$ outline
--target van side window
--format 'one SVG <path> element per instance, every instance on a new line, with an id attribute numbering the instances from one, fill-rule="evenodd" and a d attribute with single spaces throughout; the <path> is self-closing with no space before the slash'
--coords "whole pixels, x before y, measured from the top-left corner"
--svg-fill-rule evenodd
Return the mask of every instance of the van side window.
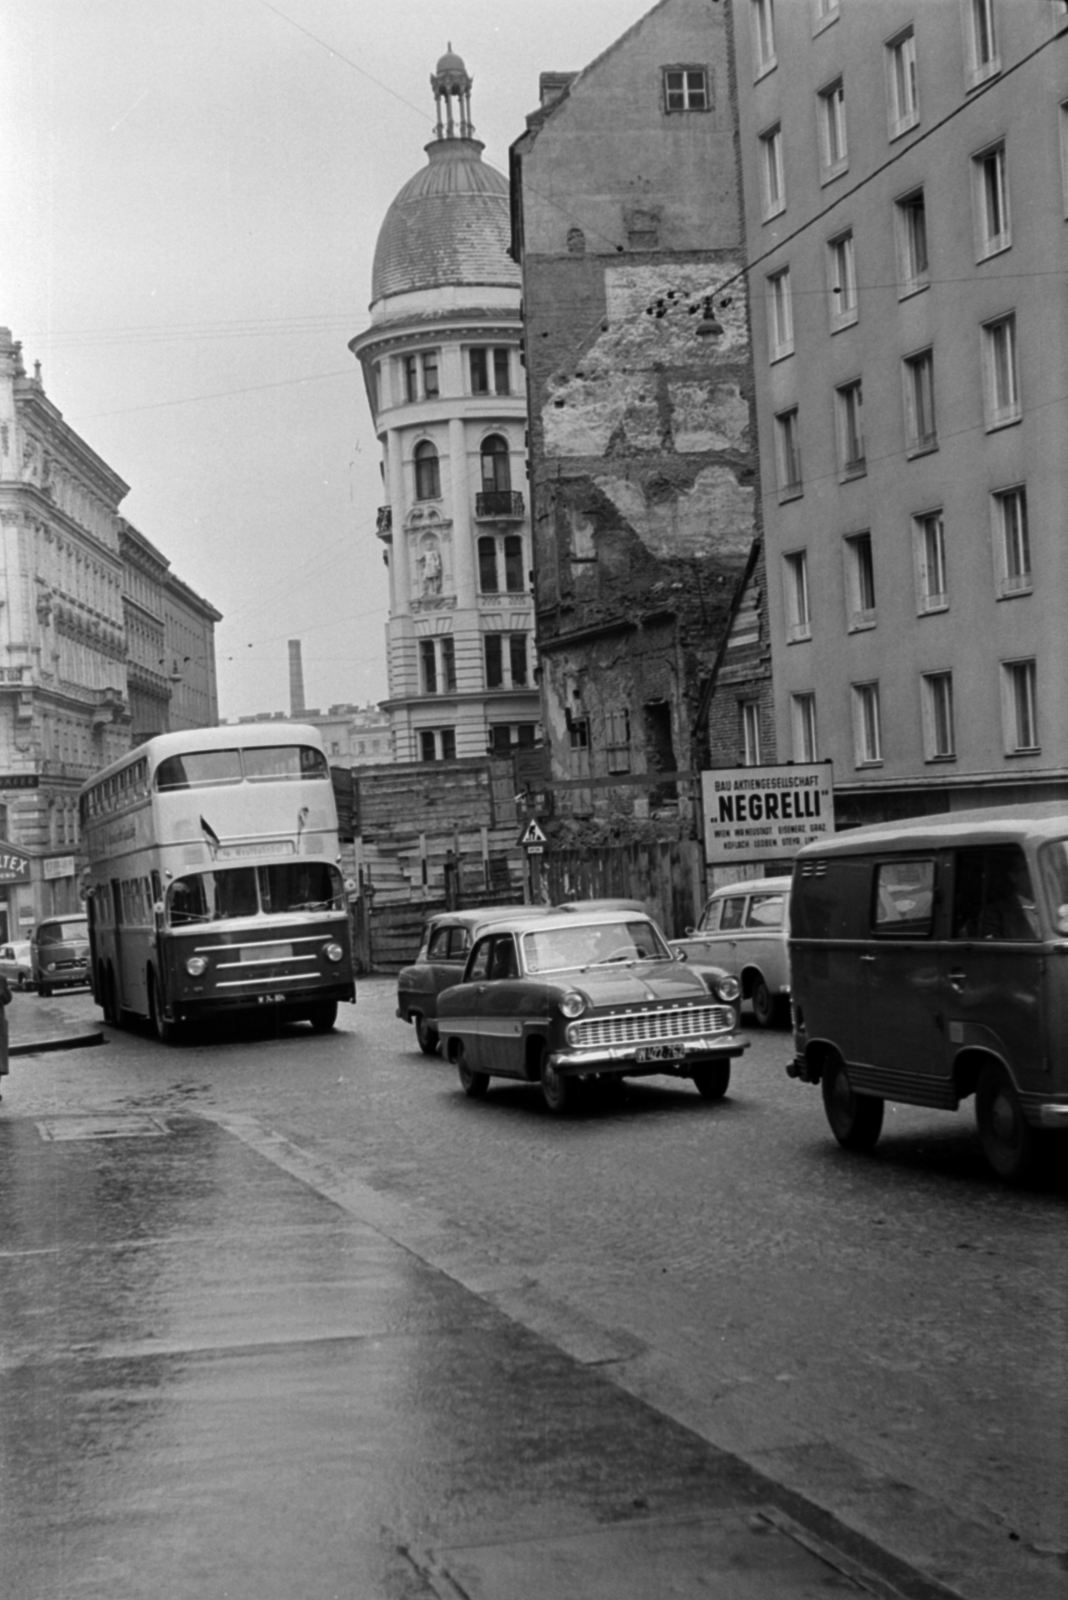
<path id="1" fill-rule="evenodd" d="M 741 929 L 743 924 L 745 901 L 743 896 L 726 898 L 722 903 L 722 910 L 720 926 L 722 931 Z"/>
<path id="2" fill-rule="evenodd" d="M 456 927 L 451 930 L 449 949 L 449 955 L 450 959 L 465 960 L 471 948 L 471 938 L 469 930 L 463 927 Z"/>
<path id="3" fill-rule="evenodd" d="M 487 979 L 493 941 L 491 937 L 486 937 L 479 942 L 475 949 L 468 975 L 468 981 Z"/>
<path id="4" fill-rule="evenodd" d="M 435 929 L 431 936 L 427 950 L 427 960 L 443 960 L 446 956 L 450 930 L 446 927 Z"/>
<path id="5" fill-rule="evenodd" d="M 719 930 L 722 901 L 710 900 L 706 905 L 697 931 L 704 933 L 711 933 Z"/>
<path id="6" fill-rule="evenodd" d="M 751 899 L 746 920 L 746 927 L 767 928 L 782 927 L 784 904 L 784 897 L 780 894 L 755 896 Z"/>
<path id="7" fill-rule="evenodd" d="M 873 926 L 875 934 L 915 938 L 929 937 L 932 931 L 934 907 L 935 864 L 933 859 L 881 862 L 875 868 L 873 910 Z"/>
<path id="8" fill-rule="evenodd" d="M 511 935 L 500 935 L 496 941 L 489 976 L 493 979 L 510 979 L 518 976 L 518 962 L 514 940 Z"/>
<path id="9" fill-rule="evenodd" d="M 1022 849 L 1014 845 L 995 845 L 958 850 L 955 856 L 954 883 L 951 934 L 955 939 L 976 940 L 1030 941 L 1040 937 L 1034 896 L 1028 866 Z"/>

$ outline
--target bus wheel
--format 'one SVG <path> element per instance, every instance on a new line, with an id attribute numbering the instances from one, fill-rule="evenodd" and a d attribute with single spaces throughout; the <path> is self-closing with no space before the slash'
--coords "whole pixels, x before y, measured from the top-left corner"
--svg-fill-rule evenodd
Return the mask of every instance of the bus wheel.
<path id="1" fill-rule="evenodd" d="M 336 1001 L 320 1003 L 310 1008 L 307 1014 L 313 1031 L 317 1033 L 327 1033 L 333 1030 L 337 1019 L 338 1005 Z"/>
<path id="2" fill-rule="evenodd" d="M 843 1063 L 837 1059 L 826 1062 L 822 1077 L 822 1091 L 825 1110 L 830 1127 L 835 1137 L 844 1148 L 865 1151 L 874 1148 L 881 1131 L 884 1114 L 884 1102 L 881 1098 L 858 1094 L 854 1091 Z"/>
<path id="3" fill-rule="evenodd" d="M 167 1020 L 164 1014 L 164 1003 L 162 991 L 158 976 L 154 969 L 150 969 L 149 988 L 150 1019 L 155 1036 L 161 1043 L 172 1044 L 176 1042 L 179 1031 L 176 1024 Z"/>
<path id="4" fill-rule="evenodd" d="M 1006 1071 L 993 1062 L 984 1065 L 978 1080 L 975 1105 L 977 1125 L 984 1156 L 988 1164 L 998 1177 L 1016 1183 L 1028 1174 L 1035 1160 L 1037 1141 L 1034 1131 L 1025 1120 L 1017 1093 Z"/>

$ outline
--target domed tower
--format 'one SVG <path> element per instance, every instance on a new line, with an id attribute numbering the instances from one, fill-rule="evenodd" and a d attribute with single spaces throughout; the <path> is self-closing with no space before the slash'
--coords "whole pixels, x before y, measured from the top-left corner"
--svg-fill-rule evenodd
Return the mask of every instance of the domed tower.
<path id="1" fill-rule="evenodd" d="M 437 116 L 426 165 L 400 190 L 383 220 L 374 257 L 370 327 L 348 345 L 361 362 L 382 453 L 386 499 L 377 521 L 390 571 L 388 642 L 389 703 L 396 760 L 438 760 L 500 754 L 535 742 L 540 711 L 534 676 L 530 530 L 525 492 L 526 397 L 520 354 L 520 273 L 508 254 L 510 229 L 508 180 L 482 160 L 483 144 L 474 137 L 470 105 L 472 79 L 450 45 L 430 79 Z"/>

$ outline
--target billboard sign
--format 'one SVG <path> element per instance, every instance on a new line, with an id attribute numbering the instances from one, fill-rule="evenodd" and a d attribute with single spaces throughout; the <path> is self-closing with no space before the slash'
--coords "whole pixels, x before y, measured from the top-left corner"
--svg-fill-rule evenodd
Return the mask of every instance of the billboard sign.
<path id="1" fill-rule="evenodd" d="M 804 845 L 834 832 L 832 767 L 830 762 L 703 770 L 701 780 L 706 864 L 727 865 L 778 856 L 791 857 Z"/>

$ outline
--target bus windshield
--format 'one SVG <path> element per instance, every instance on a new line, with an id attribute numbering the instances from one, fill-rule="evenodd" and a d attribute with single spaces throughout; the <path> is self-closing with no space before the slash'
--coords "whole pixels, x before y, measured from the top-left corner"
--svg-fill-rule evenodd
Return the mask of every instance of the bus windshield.
<path id="1" fill-rule="evenodd" d="M 192 751 L 168 757 L 160 762 L 155 775 L 155 787 L 161 792 L 239 783 L 243 780 L 254 782 L 329 778 L 329 767 L 322 752 L 307 745 L 280 745 L 212 750 Z"/>
<path id="2" fill-rule="evenodd" d="M 294 912 L 344 910 L 346 903 L 340 871 L 326 863 L 301 861 L 253 867 L 243 866 L 195 873 L 178 878 L 168 889 L 166 906 L 170 926 Z"/>

